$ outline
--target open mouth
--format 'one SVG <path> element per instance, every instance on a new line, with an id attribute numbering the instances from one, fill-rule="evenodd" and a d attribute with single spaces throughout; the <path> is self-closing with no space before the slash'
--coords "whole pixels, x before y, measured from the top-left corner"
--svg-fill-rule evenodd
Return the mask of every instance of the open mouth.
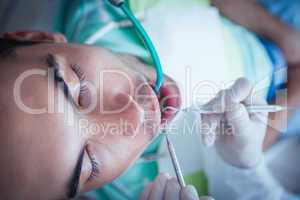
<path id="1" fill-rule="evenodd" d="M 160 104 L 161 116 L 161 122 L 162 124 L 166 124 L 167 123 L 173 119 L 176 113 L 175 109 L 173 110 L 169 109 L 165 109 L 165 108 L 170 107 L 176 108 L 176 109 L 180 108 L 181 104 L 181 99 L 179 90 L 175 83 L 170 84 L 166 83 L 168 84 L 165 84 L 161 87 L 159 92 L 157 95 Z"/>

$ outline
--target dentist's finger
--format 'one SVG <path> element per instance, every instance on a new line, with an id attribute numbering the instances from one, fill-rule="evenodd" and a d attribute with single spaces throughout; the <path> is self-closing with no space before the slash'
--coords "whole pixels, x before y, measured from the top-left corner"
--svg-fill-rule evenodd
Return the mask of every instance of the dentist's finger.
<path id="1" fill-rule="evenodd" d="M 243 101 L 250 95 L 252 88 L 251 84 L 250 83 L 247 79 L 243 78 L 238 78 L 233 85 L 229 90 L 230 92 L 227 94 L 230 96 L 227 96 L 228 100 L 235 103 L 239 103 Z"/>
<path id="2" fill-rule="evenodd" d="M 220 129 L 220 123 L 222 116 L 219 114 L 204 114 L 206 115 L 202 115 L 200 127 L 200 132 L 203 145 L 207 146 L 211 146 L 214 145 L 216 139 Z"/>
<path id="3" fill-rule="evenodd" d="M 165 191 L 164 200 L 180 200 L 180 189 L 181 189 L 179 184 L 176 178 L 171 178 L 173 179 L 169 179 L 167 182 Z"/>
<path id="4" fill-rule="evenodd" d="M 195 188 L 196 187 L 194 187 L 190 185 L 187 186 L 183 188 L 182 189 L 180 193 L 180 198 L 181 196 L 180 200 L 199 200 L 198 194 Z"/>
<path id="5" fill-rule="evenodd" d="M 243 78 L 239 78 L 241 79 L 236 80 L 234 84 L 228 89 L 222 90 L 217 94 L 215 98 L 208 102 L 204 107 L 210 110 L 216 111 L 219 112 L 224 112 L 233 109 L 235 104 L 243 102 L 250 94 L 252 88 L 250 83 L 247 79 Z"/>
<path id="6" fill-rule="evenodd" d="M 249 114 L 244 104 L 243 103 L 249 96 L 251 92 L 252 88 L 251 84 L 248 80 L 244 78 L 239 78 L 228 91 L 226 94 L 225 98 L 226 110 L 225 114 L 225 118 L 228 123 L 233 123 L 228 125 L 237 125 L 241 126 L 242 124 L 239 123 L 248 123 L 249 121 Z"/>
<path id="7" fill-rule="evenodd" d="M 148 200 L 151 192 L 152 191 L 153 183 L 149 183 L 145 188 L 144 191 L 140 197 L 140 200 Z"/>
<path id="8" fill-rule="evenodd" d="M 232 125 L 236 127 L 236 126 L 239 127 L 243 126 L 243 124 L 246 124 L 250 121 L 249 114 L 245 106 L 245 105 L 241 104 L 237 104 L 233 105 L 232 109 L 229 109 L 231 110 L 225 112 L 225 119 L 228 124 L 228 125 Z"/>
<path id="9" fill-rule="evenodd" d="M 267 105 L 266 98 L 265 100 L 265 95 L 259 92 L 251 91 L 251 92 L 244 101 L 245 105 L 248 106 Z"/>
<path id="10" fill-rule="evenodd" d="M 237 107 L 237 105 L 245 101 L 250 94 L 252 89 L 252 88 L 249 81 L 247 79 L 241 78 L 237 80 L 236 80 L 234 84 L 231 87 L 231 88 L 224 90 L 223 94 L 221 95 L 224 95 L 220 97 L 221 99 L 222 106 L 224 111 L 236 111 Z"/>
<path id="11" fill-rule="evenodd" d="M 148 200 L 163 200 L 164 194 L 164 193 L 168 179 L 168 175 L 166 174 L 160 174 L 153 183 L 152 189 L 149 197 Z"/>
<path id="12" fill-rule="evenodd" d="M 250 95 L 245 99 L 244 104 L 247 106 L 267 106 L 268 104 L 265 98 L 264 94 L 263 94 L 260 92 L 258 92 L 252 91 Z M 250 113 L 250 119 L 258 122 L 261 121 L 265 122 L 267 120 L 268 114 L 267 112 L 257 112 L 255 113 Z"/>

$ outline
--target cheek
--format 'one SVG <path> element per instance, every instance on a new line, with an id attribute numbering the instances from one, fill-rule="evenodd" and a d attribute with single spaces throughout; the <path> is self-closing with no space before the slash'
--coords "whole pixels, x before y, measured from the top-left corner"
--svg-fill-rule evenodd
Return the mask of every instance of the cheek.
<path id="1" fill-rule="evenodd" d="M 141 106 L 131 97 L 125 94 L 119 94 L 114 100 L 114 102 L 109 103 L 112 105 L 118 105 L 121 107 L 118 109 L 109 109 L 100 111 L 96 111 L 88 114 L 88 115 L 84 117 L 86 118 L 79 120 L 86 123 L 80 123 L 81 131 L 86 132 L 83 134 L 86 134 L 100 138 L 106 137 L 111 135 L 126 136 L 133 136 L 137 135 L 141 132 L 145 122 L 145 112 Z"/>
<path id="2" fill-rule="evenodd" d="M 100 85 L 100 87 L 98 90 L 98 100 L 99 100 L 98 104 L 99 104 L 98 108 L 100 108 L 100 111 L 106 113 L 119 113 L 123 111 L 128 108 L 130 101 L 130 99 L 125 95 L 130 95 L 132 96 L 134 94 L 133 89 L 134 88 L 130 82 L 129 81 L 125 81 L 121 82 L 120 80 L 115 80 L 117 81 L 108 81 L 105 83 Z M 107 84 L 110 83 L 118 83 L 113 85 Z"/>
<path id="3" fill-rule="evenodd" d="M 98 133 L 101 132 L 101 134 L 95 134 L 95 132 L 90 135 L 87 140 L 91 151 L 94 156 L 99 164 L 100 168 L 100 174 L 87 188 L 91 189 L 101 186 L 112 181 L 125 171 L 138 157 L 152 140 L 152 135 L 144 132 L 144 127 L 140 124 L 138 129 L 134 131 L 134 134 L 127 134 L 127 131 L 122 130 L 122 123 L 119 123 L 119 118 L 111 115 L 112 121 L 107 121 L 104 123 L 102 117 L 101 125 L 98 126 Z"/>

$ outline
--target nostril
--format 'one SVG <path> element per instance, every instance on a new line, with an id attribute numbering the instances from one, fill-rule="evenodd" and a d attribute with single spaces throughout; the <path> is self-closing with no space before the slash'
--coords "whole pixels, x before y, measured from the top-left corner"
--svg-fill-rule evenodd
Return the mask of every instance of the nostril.
<path id="1" fill-rule="evenodd" d="M 138 103 L 140 105 L 147 111 L 150 111 L 155 112 L 160 111 L 159 102 L 158 103 L 158 98 L 154 92 L 154 91 L 151 86 L 147 83 L 143 83 L 137 87 L 135 95 L 135 99 Z"/>
<path id="2" fill-rule="evenodd" d="M 125 106 L 125 105 L 129 104 L 130 100 L 130 98 L 128 97 L 129 96 L 123 93 L 120 93 L 116 95 L 115 98 L 116 103 L 121 106 Z"/>
<path id="3" fill-rule="evenodd" d="M 121 118 L 120 124 L 123 135 L 128 136 L 135 136 L 138 132 L 144 123 L 145 121 L 146 115 L 144 110 L 131 95 L 121 93 L 117 95 L 116 96 L 116 101 L 122 105 L 121 107 L 122 107 L 119 114 L 117 114 L 119 118 L 120 120 Z"/>
<path id="4" fill-rule="evenodd" d="M 126 112 L 130 107 L 133 101 L 133 100 L 132 96 L 126 93 L 120 93 L 122 92 L 115 94 L 112 97 L 112 98 L 105 99 L 103 102 L 103 106 L 105 110 L 110 112 L 111 113 L 119 114 L 123 112 Z"/>

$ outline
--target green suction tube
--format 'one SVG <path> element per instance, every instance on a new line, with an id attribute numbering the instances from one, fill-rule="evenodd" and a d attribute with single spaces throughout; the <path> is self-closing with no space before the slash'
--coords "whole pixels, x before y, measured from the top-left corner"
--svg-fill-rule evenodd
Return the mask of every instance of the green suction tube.
<path id="1" fill-rule="evenodd" d="M 163 83 L 164 79 L 164 77 L 160 59 L 156 50 L 149 36 L 139 21 L 134 15 L 131 10 L 127 7 L 123 0 L 119 0 L 115 1 L 111 0 L 110 2 L 115 6 L 120 7 L 121 9 L 128 18 L 133 24 L 136 30 L 141 37 L 145 44 L 147 48 L 148 49 L 154 64 L 156 72 L 156 80 L 155 87 L 154 89 L 156 93 L 158 93 Z"/>

